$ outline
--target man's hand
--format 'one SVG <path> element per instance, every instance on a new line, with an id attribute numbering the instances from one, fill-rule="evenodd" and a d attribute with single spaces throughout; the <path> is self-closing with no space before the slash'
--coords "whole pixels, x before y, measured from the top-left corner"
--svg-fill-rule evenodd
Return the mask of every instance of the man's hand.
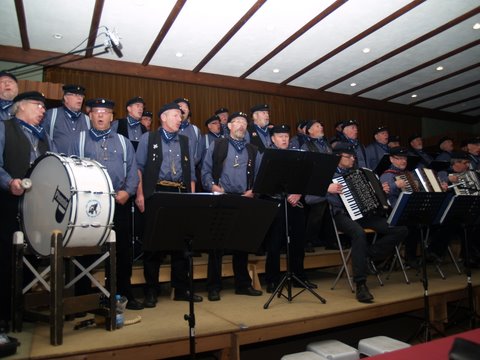
<path id="1" fill-rule="evenodd" d="M 121 190 L 117 192 L 115 196 L 115 201 L 121 205 L 123 205 L 128 201 L 129 197 L 129 196 L 128 192 L 124 191 L 125 190 Z"/>
<path id="2" fill-rule="evenodd" d="M 11 193 L 14 195 L 19 196 L 23 195 L 24 191 L 24 189 L 22 186 L 21 179 L 15 178 L 17 179 L 12 179 L 9 184 L 9 188 Z"/>

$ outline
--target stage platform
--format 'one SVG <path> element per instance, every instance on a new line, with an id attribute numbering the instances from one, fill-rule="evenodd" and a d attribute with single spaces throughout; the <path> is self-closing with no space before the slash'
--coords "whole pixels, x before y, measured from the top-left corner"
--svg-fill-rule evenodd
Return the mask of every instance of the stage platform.
<path id="1" fill-rule="evenodd" d="M 265 293 L 259 297 L 251 297 L 234 294 L 231 278 L 224 281 L 225 289 L 221 292 L 222 298 L 220 302 L 209 302 L 206 298 L 205 281 L 196 281 L 197 292 L 204 296 L 204 302 L 195 304 L 196 326 L 196 353 L 215 351 L 218 359 L 241 359 L 242 346 L 323 330 L 423 309 L 423 288 L 420 275 L 416 275 L 415 269 L 408 271 L 412 284 L 406 285 L 400 272 L 395 272 L 389 280 L 384 279 L 385 286 L 381 287 L 374 276 L 370 276 L 368 283 L 376 301 L 371 304 L 362 304 L 356 301 L 344 277 L 338 284 L 335 290 L 330 290 L 336 271 L 332 269 L 310 270 L 310 279 L 318 284 L 317 292 L 328 301 L 324 305 L 308 292 L 304 292 L 289 302 L 283 298 L 275 298 L 267 310 L 263 307 L 270 295 Z M 141 315 L 141 322 L 110 332 L 100 327 L 90 327 L 79 330 L 72 329 L 77 322 L 94 317 L 91 315 L 65 323 L 63 345 L 57 346 L 50 345 L 49 325 L 41 323 L 24 323 L 24 332 L 9 334 L 17 338 L 22 343 L 13 359 L 104 359 L 108 358 L 123 359 L 163 359 L 189 354 L 188 323 L 183 319 L 190 309 L 188 303 L 172 301 L 166 291 L 160 297 L 156 308 L 125 312 L 126 321 Z M 457 274 L 452 265 L 444 265 L 443 269 L 448 277 L 443 281 L 433 267 L 429 266 L 430 304 L 431 317 L 441 328 L 448 317 L 446 304 L 466 298 L 466 276 Z M 480 270 L 474 270 L 472 277 L 477 308 L 479 304 L 480 284 Z"/>

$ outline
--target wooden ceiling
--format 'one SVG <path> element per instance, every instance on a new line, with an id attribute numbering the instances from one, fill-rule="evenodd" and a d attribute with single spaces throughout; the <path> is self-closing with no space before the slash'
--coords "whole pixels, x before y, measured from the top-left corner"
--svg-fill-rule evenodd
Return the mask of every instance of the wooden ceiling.
<path id="1" fill-rule="evenodd" d="M 371 0 L 113 0 L 3 0 L 0 15 L 3 30 L 0 34 L 0 60 L 47 66 L 57 66 L 261 92 L 379 109 L 435 118 L 474 123 L 480 122 L 480 10 L 479 0 L 391 0 L 387 1 Z M 118 33 L 120 43 L 116 52 L 111 48 L 108 35 Z M 28 75 L 36 65 L 11 70 L 20 77 Z"/>

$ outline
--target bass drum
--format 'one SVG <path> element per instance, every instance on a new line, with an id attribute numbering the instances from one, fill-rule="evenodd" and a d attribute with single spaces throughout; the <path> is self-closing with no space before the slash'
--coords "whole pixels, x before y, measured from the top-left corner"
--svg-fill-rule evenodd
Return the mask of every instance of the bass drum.
<path id="1" fill-rule="evenodd" d="M 20 207 L 21 225 L 27 241 L 36 254 L 49 257 L 51 245 L 51 235 L 54 230 L 59 230 L 63 234 L 63 247 L 85 247 L 102 245 L 109 236 L 113 224 L 114 206 L 114 193 L 110 178 L 105 168 L 96 161 L 62 156 L 54 153 L 47 153 L 36 161 L 27 175 L 31 180 L 31 188 L 26 190 L 21 200 Z"/>

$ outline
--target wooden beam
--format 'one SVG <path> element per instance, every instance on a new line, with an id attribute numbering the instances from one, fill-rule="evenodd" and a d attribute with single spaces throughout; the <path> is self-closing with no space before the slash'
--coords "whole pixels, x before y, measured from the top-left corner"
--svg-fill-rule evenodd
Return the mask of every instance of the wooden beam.
<path id="1" fill-rule="evenodd" d="M 468 123 L 476 123 L 478 119 L 474 117 L 419 107 L 386 102 L 341 94 L 259 81 L 226 76 L 203 73 L 194 73 L 190 71 L 150 65 L 144 66 L 140 64 L 122 61 L 96 58 L 85 58 L 73 55 L 68 58 L 75 60 L 59 65 L 61 67 L 79 70 L 123 75 L 208 86 L 254 92 L 322 102 L 370 109 L 380 111 L 392 112 L 420 117 L 426 117 Z M 24 51 L 20 48 L 0 45 L 0 60 L 27 63 L 33 63 L 49 57 L 58 56 L 58 53 L 36 50 Z"/>
<path id="2" fill-rule="evenodd" d="M 26 22 L 25 12 L 24 7 L 23 0 L 15 0 L 15 6 L 16 10 L 19 29 L 22 45 L 23 50 L 29 50 L 30 48 L 29 42 L 28 33 Z"/>
<path id="3" fill-rule="evenodd" d="M 93 48 L 95 45 L 96 37 L 97 39 L 98 30 L 103 9 L 104 4 L 104 0 L 96 0 L 90 28 L 87 46 L 88 50 L 86 52 L 85 57 L 92 57 L 93 53 Z"/>

